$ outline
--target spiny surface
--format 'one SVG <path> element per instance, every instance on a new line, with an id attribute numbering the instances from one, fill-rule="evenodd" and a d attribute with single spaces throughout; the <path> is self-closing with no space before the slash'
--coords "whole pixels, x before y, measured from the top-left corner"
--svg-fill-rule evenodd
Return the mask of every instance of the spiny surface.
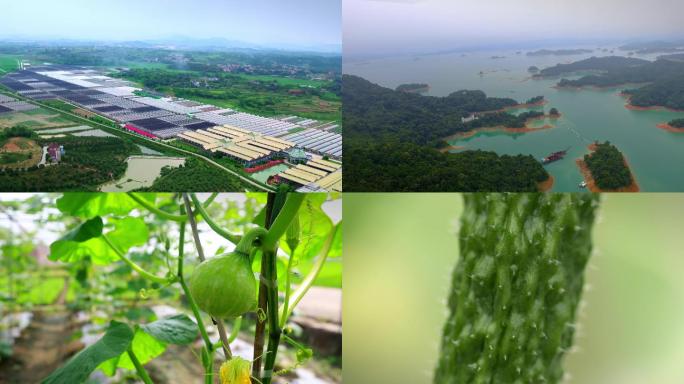
<path id="1" fill-rule="evenodd" d="M 478 383 L 556 383 L 563 377 L 562 358 L 572 343 L 576 310 L 582 293 L 584 270 L 591 252 L 591 232 L 600 197 L 593 194 L 534 194 L 466 194 L 459 237 L 461 256 L 452 277 L 452 289 L 448 303 L 450 314 L 444 328 L 441 352 L 434 380 L 435 384 Z"/>

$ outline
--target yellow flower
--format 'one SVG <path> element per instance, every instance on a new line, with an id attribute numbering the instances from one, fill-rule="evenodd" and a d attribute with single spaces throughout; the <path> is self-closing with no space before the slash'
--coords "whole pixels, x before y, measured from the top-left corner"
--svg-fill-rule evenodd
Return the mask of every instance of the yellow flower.
<path id="1" fill-rule="evenodd" d="M 230 360 L 223 363 L 220 368 L 220 372 L 221 384 L 250 384 L 250 370 L 251 362 L 240 357 L 235 357 Z"/>

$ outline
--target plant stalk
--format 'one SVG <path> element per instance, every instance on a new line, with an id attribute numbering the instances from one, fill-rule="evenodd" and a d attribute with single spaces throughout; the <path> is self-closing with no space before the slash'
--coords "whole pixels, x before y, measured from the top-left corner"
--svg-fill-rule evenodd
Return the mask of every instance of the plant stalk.
<path id="1" fill-rule="evenodd" d="M 151 379 L 143 366 L 140 362 L 130 346 L 128 347 L 127 353 L 134 365 L 138 374 L 145 384 L 153 384 L 152 380 Z"/>
<path id="2" fill-rule="evenodd" d="M 237 244 L 240 240 L 240 236 L 230 233 L 219 226 L 211 217 L 206 211 L 203 205 L 193 192 L 190 196 L 197 212 L 201 215 L 212 230 L 232 243 Z"/>
<path id="3" fill-rule="evenodd" d="M 144 199 L 131 192 L 128 192 L 127 195 L 149 211 L 165 219 L 178 222 L 183 222 L 187 220 L 187 215 L 176 215 L 162 210 L 158 208 Z"/>
<path id="4" fill-rule="evenodd" d="M 162 284 L 168 283 L 170 281 L 166 278 L 162 278 L 155 275 L 147 271 L 126 257 L 111 241 L 104 233 L 101 236 L 112 250 L 127 264 L 136 271 L 142 276 L 152 281 Z"/>

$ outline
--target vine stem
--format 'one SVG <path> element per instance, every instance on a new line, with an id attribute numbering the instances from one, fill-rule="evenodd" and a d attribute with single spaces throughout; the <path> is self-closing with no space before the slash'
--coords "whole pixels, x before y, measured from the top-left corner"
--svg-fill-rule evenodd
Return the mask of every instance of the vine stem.
<path id="1" fill-rule="evenodd" d="M 212 230 L 229 241 L 234 244 L 238 244 L 241 237 L 224 230 L 221 226 L 216 223 L 206 211 L 203 205 L 193 192 L 190 196 L 198 213 L 201 215 Z"/>
<path id="2" fill-rule="evenodd" d="M 162 284 L 168 283 L 170 281 L 166 278 L 162 278 L 155 275 L 147 271 L 126 257 L 111 241 L 103 232 L 102 237 L 108 245 L 117 255 L 120 258 L 133 269 L 139 273 L 142 276 L 152 281 Z"/>
<path id="3" fill-rule="evenodd" d="M 127 195 L 137 202 L 137 203 L 145 208 L 151 212 L 165 219 L 178 222 L 183 222 L 187 220 L 187 215 L 176 215 L 162 210 L 158 208 L 144 199 L 131 192 L 128 192 Z"/>
<path id="4" fill-rule="evenodd" d="M 336 233 L 337 228 L 331 232 L 319 254 L 319 257 L 312 269 L 295 291 L 289 299 L 289 303 L 287 296 L 281 311 L 281 320 L 280 325 L 282 328 L 290 316 L 296 306 L 311 287 L 322 269 L 326 261 Z"/>
<path id="5" fill-rule="evenodd" d="M 208 336 L 205 326 L 198 308 L 194 300 L 190 294 L 189 289 L 185 281 L 183 274 L 184 252 L 185 228 L 185 222 L 183 222 L 180 227 L 179 244 L 178 270 L 177 273 L 180 284 L 187 299 L 197 322 L 199 330 L 207 349 L 214 350 L 211 341 Z"/>
<path id="6" fill-rule="evenodd" d="M 131 346 L 128 347 L 127 353 L 134 365 L 138 374 L 145 384 L 153 384 L 152 380 L 151 379 L 145 369 L 143 365 L 142 365 L 133 351 Z"/>
<path id="7" fill-rule="evenodd" d="M 267 233 L 262 242 L 262 284 L 260 284 L 260 295 L 263 288 L 266 292 L 266 302 L 268 326 L 268 343 L 264 363 L 264 370 L 262 378 L 262 384 L 271 384 L 279 343 L 282 332 L 279 322 L 278 295 L 277 268 L 277 249 L 278 241 L 285 233 L 292 222 L 297 217 L 300 208 L 305 198 L 305 194 L 292 193 L 286 195 L 282 208 L 278 210 L 272 210 L 271 215 L 267 215 L 272 221 Z M 274 221 L 272 215 L 277 212 Z M 274 201 L 280 197 L 276 194 Z"/>
<path id="8" fill-rule="evenodd" d="M 266 250 L 271 249 L 276 249 L 278 241 L 286 231 L 292 221 L 296 216 L 306 196 L 302 193 L 292 193 L 288 194 L 285 202 L 272 224 L 268 229 L 268 232 L 263 240 L 262 248 Z"/>
<path id="9" fill-rule="evenodd" d="M 261 384 L 260 380 L 265 337 L 266 320 L 257 315 L 253 347 L 252 384 Z M 266 313 L 267 307 L 267 298 L 266 285 L 262 278 L 265 274 L 266 266 L 264 260 L 263 252 L 261 252 L 262 258 L 259 283 L 258 302 L 258 313 Z M 265 228 L 270 228 L 273 220 L 280 208 L 276 202 L 276 194 L 267 194 L 267 203 L 265 209 Z"/>
<path id="10" fill-rule="evenodd" d="M 200 261 L 203 262 L 205 258 L 199 235 L 195 218 L 188 193 L 183 193 L 183 198 L 188 219 L 192 231 L 193 237 Z M 213 323 L 216 324 L 219 335 L 222 341 L 224 354 L 229 361 L 232 357 L 232 353 L 229 346 L 228 339 L 225 328 L 221 319 L 212 318 Z"/>

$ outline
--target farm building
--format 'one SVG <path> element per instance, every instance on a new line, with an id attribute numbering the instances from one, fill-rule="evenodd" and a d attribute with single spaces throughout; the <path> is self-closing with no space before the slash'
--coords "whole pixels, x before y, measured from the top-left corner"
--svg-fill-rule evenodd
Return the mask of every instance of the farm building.
<path id="1" fill-rule="evenodd" d="M 342 164 L 317 158 L 312 158 L 305 164 L 299 164 L 276 175 L 281 182 L 285 182 L 305 192 L 333 191 L 342 192 Z"/>
<path id="2" fill-rule="evenodd" d="M 192 131 L 187 131 L 179 134 L 178 138 L 191 144 L 198 146 L 207 151 L 214 153 L 218 152 L 237 160 L 247 167 L 250 167 L 278 156 L 284 156 L 286 150 L 291 149 L 295 144 L 281 139 L 272 137 L 264 136 L 239 128 L 226 125 Z"/>

